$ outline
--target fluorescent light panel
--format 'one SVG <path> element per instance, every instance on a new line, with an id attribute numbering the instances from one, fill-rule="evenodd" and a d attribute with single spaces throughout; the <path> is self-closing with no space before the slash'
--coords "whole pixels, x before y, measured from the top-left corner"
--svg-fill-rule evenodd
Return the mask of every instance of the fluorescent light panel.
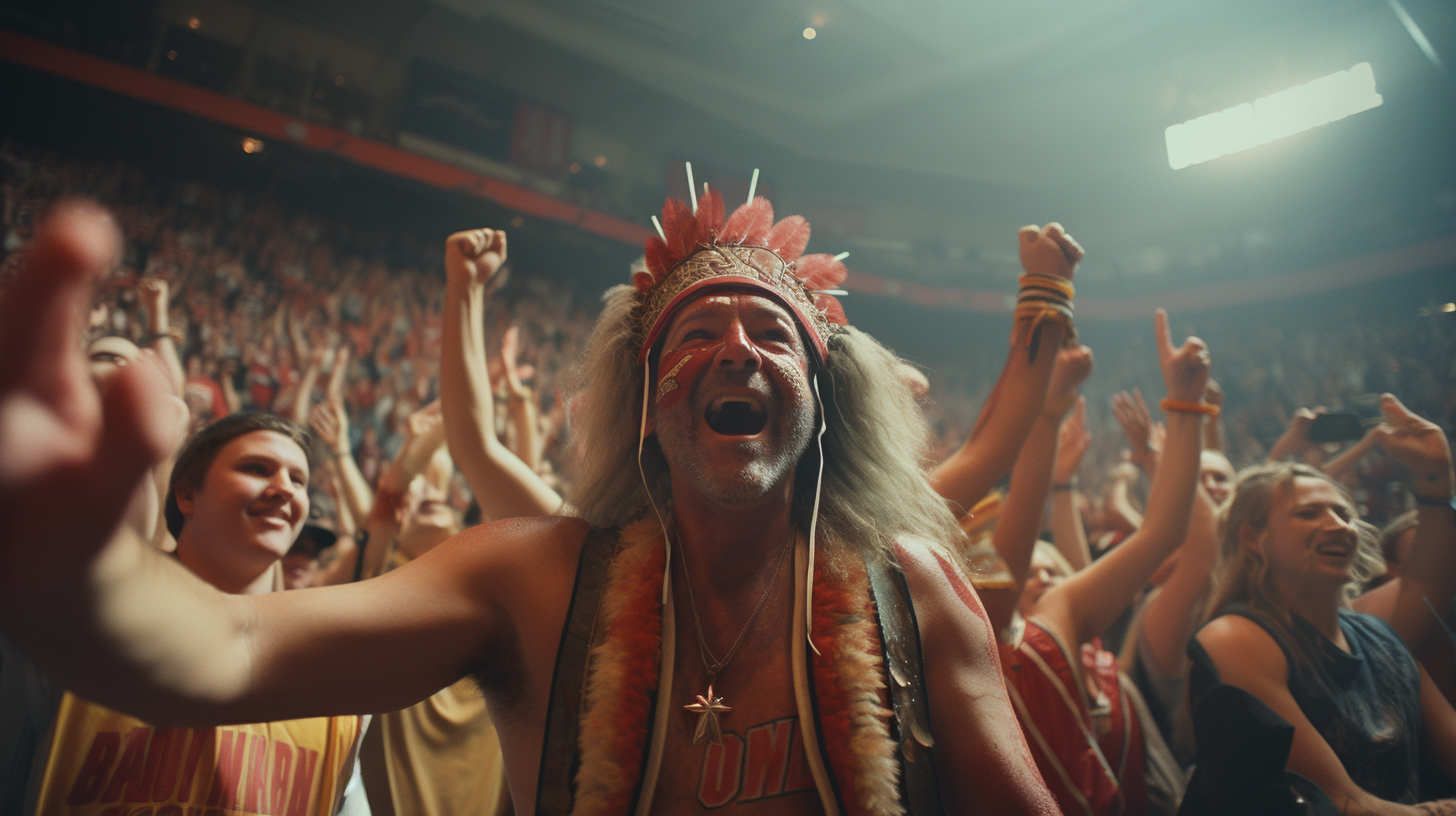
<path id="1" fill-rule="evenodd" d="M 1314 128 L 1381 105 L 1383 100 L 1376 91 L 1372 68 L 1367 61 L 1353 67 L 1259 99 L 1168 127 L 1165 132 L 1169 166 L 1174 170 L 1204 162 Z"/>

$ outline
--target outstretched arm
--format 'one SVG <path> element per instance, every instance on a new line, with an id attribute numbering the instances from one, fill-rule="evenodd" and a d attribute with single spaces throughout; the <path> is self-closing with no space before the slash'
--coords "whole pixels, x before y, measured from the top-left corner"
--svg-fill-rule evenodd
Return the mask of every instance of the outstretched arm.
<path id="1" fill-rule="evenodd" d="M 1084 643 L 1107 628 L 1125 608 L 1163 560 L 1182 540 L 1188 526 L 1200 460 L 1204 414 L 1173 410 L 1168 415 L 1165 448 L 1151 487 L 1145 521 L 1128 539 L 1086 569 L 1046 591 L 1036 610 L 1067 643 Z M 1206 345 L 1198 338 L 1188 338 L 1179 349 L 1172 346 L 1166 313 L 1160 309 L 1156 318 L 1157 345 L 1165 383 L 1170 400 L 1198 403 L 1203 395 L 1210 362 Z"/>
<path id="2" fill-rule="evenodd" d="M 1014 344 L 1001 375 L 965 444 L 932 471 L 932 486 L 953 504 L 952 512 L 961 516 L 988 493 L 1013 464 L 1045 399 L 1057 348 L 1062 346 L 1066 336 L 1063 326 L 1051 320 L 1042 321 L 1036 348 L 1030 351 L 1021 343 Z M 1041 229 L 1023 226 L 1019 234 L 1022 265 L 1029 274 L 1056 277 L 1069 284 L 1085 251 L 1054 222 Z M 1025 335 L 1022 328 L 1029 328 L 1029 317 L 1027 326 L 1016 323 L 1017 339 Z"/>
<path id="3" fill-rule="evenodd" d="M 486 361 L 484 334 L 485 289 L 506 258 L 505 233 L 486 229 L 453 234 L 446 241 L 447 280 L 440 375 L 440 390 L 445 432 L 453 459 L 464 474 L 484 515 L 492 519 L 554 514 L 560 509 L 563 500 L 525 463 L 497 439 Z"/>

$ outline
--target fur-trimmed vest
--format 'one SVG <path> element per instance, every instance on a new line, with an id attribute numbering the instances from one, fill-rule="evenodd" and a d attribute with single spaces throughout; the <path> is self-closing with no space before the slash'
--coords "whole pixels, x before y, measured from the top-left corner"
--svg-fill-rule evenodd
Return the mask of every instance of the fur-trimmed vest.
<path id="1" fill-rule="evenodd" d="M 670 703 L 673 631 L 672 603 L 661 604 L 665 555 L 661 530 L 654 520 L 643 520 L 619 530 L 591 530 L 583 546 L 574 591 L 556 662 L 538 785 L 536 813 L 553 816 L 620 816 L 649 812 L 661 759 Z M 847 557 L 831 572 L 821 559 L 814 572 L 812 650 L 806 648 L 804 603 L 807 548 L 801 539 L 796 548 L 793 677 L 803 746 L 826 815 L 883 816 L 941 814 L 915 618 L 903 576 L 895 567 Z"/>

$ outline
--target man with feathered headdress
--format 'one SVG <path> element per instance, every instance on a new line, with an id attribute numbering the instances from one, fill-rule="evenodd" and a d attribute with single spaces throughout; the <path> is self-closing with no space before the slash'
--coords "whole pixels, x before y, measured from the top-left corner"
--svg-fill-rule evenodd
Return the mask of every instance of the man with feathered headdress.
<path id="1" fill-rule="evenodd" d="M 513 799 L 542 813 L 694 812 L 734 803 L 758 813 L 1055 812 L 1001 687 L 993 634 L 956 554 L 960 528 L 924 478 L 926 429 L 893 355 L 845 322 L 832 293 L 845 274 L 837 259 L 803 254 L 809 225 L 796 216 L 775 223 L 768 202 L 755 198 L 725 219 L 721 200 L 711 191 L 693 206 L 671 201 L 633 286 L 610 291 L 587 358 L 577 427 L 584 449 L 573 498 L 581 516 L 507 521 L 467 531 L 402 569 L 360 584 L 242 599 L 213 593 L 124 534 L 113 536 L 112 494 L 124 493 L 163 442 L 149 412 L 151 366 L 138 365 L 98 400 L 74 376 L 65 331 L 86 279 L 114 252 L 114 234 L 94 214 L 72 208 L 56 215 L 4 306 L 0 410 L 0 508 L 6 512 L 0 567 L 0 626 L 77 691 L 160 723 L 237 722 L 404 707 L 470 673 L 480 680 L 498 727 Z M 1070 274 L 1082 251 L 1055 226 L 1023 231 L 1024 282 L 1008 371 L 976 433 L 987 440 L 981 469 L 1005 471 L 1026 433 L 1023 406 L 1041 403 L 1053 350 L 1070 330 Z M 480 231 L 453 237 L 446 258 L 481 284 L 504 259 L 504 235 Z M 59 506 L 58 477 L 94 486 L 101 513 L 42 525 L 37 509 Z"/>

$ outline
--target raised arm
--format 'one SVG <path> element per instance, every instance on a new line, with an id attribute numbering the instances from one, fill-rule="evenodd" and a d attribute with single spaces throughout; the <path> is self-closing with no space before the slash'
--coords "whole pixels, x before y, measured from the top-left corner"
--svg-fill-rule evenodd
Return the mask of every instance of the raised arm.
<path id="1" fill-rule="evenodd" d="M 169 313 L 170 291 L 168 282 L 161 278 L 145 278 L 140 281 L 141 299 L 147 314 L 147 332 L 150 337 L 147 346 L 157 352 L 164 364 L 175 396 L 182 397 L 185 377 L 176 345 L 170 331 Z"/>
<path id="2" fill-rule="evenodd" d="M 506 258 L 506 240 L 504 232 L 483 229 L 453 234 L 446 242 L 446 263 L 447 278 L 440 373 L 440 390 L 445 435 L 453 458 L 465 477 L 484 515 L 492 519 L 554 514 L 561 508 L 562 500 L 533 469 L 505 447 L 496 436 L 493 400 L 489 387 L 484 336 L 484 308 L 486 288 Z"/>
<path id="3" fill-rule="evenodd" d="M 1105 630 L 1131 601 L 1167 555 L 1182 541 L 1188 525 L 1199 468 L 1204 414 L 1169 406 L 1165 447 L 1150 492 L 1146 516 L 1141 527 L 1116 548 L 1084 570 L 1046 591 L 1036 610 L 1068 642 L 1083 643 Z M 1170 403 L 1200 404 L 1210 364 L 1207 346 L 1197 338 L 1188 338 L 1179 349 L 1171 345 L 1167 314 L 1159 309 L 1156 320 L 1157 348 Z"/>
<path id="4" fill-rule="evenodd" d="M 975 505 L 1012 466 L 1045 400 L 1056 350 L 1062 346 L 1067 335 L 1060 321 L 1042 319 L 1036 332 L 1032 330 L 1033 317 L 1018 317 L 1013 329 L 1013 345 L 1002 372 L 965 444 L 932 471 L 932 486 L 952 503 L 952 510 L 958 517 Z M 1059 279 L 1068 287 L 1084 251 L 1058 224 L 1052 223 L 1043 228 L 1023 227 L 1019 234 L 1021 262 L 1028 275 Z"/>
<path id="5" fill-rule="evenodd" d="M 1080 570 L 1091 563 L 1090 550 L 1077 501 L 1077 473 L 1090 441 L 1090 435 L 1087 430 L 1085 397 L 1079 397 L 1074 410 L 1063 420 L 1058 433 L 1057 452 L 1053 472 L 1051 524 L 1054 544 L 1075 570 Z"/>
<path id="6" fill-rule="evenodd" d="M 1344 483 L 1360 460 L 1377 446 L 1379 426 L 1372 428 L 1359 440 L 1323 465 L 1322 470 L 1333 479 Z"/>
<path id="7" fill-rule="evenodd" d="M 1169 677 L 1184 675 L 1187 643 L 1196 630 L 1217 558 L 1217 510 L 1213 501 L 1203 489 L 1197 488 L 1195 494 L 1191 517 L 1185 538 L 1179 548 L 1180 554 L 1172 573 L 1149 603 L 1141 623 L 1151 654 L 1162 674 Z"/>
<path id="8" fill-rule="evenodd" d="M 1061 349 L 1058 353 L 1046 406 L 1040 411 L 1013 467 L 1009 488 L 992 537 L 992 545 L 1005 562 L 1018 588 L 1025 584 L 1034 546 L 1041 530 L 1041 523 L 1057 451 L 1059 427 L 1066 408 L 1076 402 L 1078 387 L 1091 371 L 1093 360 L 1090 350 L 1084 346 Z M 992 627 L 999 632 L 1010 620 L 1017 602 L 991 604 L 989 597 L 987 608 L 992 615 Z"/>
<path id="9" fill-rule="evenodd" d="M 307 364 L 293 397 L 289 418 L 297 424 L 303 425 L 308 422 L 314 388 L 321 374 L 323 366 L 332 353 L 323 345 L 312 349 L 307 360 Z"/>
<path id="10" fill-rule="evenodd" d="M 1401 586 L 1391 624 L 1418 658 L 1427 657 L 1446 635 L 1431 608 L 1442 613 L 1449 609 L 1456 586 L 1456 512 L 1450 504 L 1453 488 L 1451 452 L 1444 434 L 1439 426 L 1411 412 L 1392 395 L 1384 393 L 1381 400 L 1383 419 L 1376 432 L 1376 440 L 1391 456 L 1409 468 L 1418 509 L 1418 525 L 1411 551 L 1401 564 Z"/>
<path id="11" fill-rule="evenodd" d="M 533 472 L 539 472 L 541 461 L 541 439 L 538 402 L 534 389 L 524 383 L 522 379 L 528 379 L 533 369 L 529 366 L 521 366 L 517 363 L 520 341 L 520 326 L 511 326 L 501 340 L 501 370 L 507 393 L 508 421 L 515 444 L 513 451 Z"/>
<path id="12" fill-rule="evenodd" d="M 372 506 L 373 498 L 372 491 L 354 459 L 349 441 L 349 428 L 347 411 L 341 398 L 332 398 L 314 407 L 309 417 L 310 424 L 333 457 L 338 469 L 338 489 L 341 506 L 347 507 L 353 520 L 368 519 Z"/>

